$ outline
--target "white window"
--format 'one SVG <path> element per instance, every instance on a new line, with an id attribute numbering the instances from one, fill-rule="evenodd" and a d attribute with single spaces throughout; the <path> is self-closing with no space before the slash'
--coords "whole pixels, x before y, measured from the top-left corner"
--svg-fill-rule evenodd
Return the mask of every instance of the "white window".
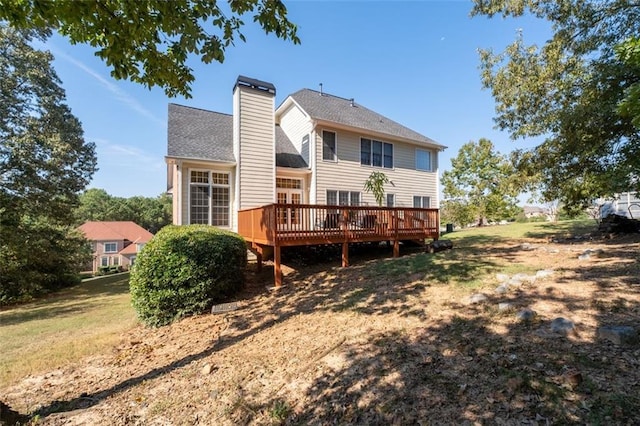
<path id="1" fill-rule="evenodd" d="M 386 194 L 386 206 L 389 207 L 394 207 L 395 203 L 395 194 Z"/>
<path id="2" fill-rule="evenodd" d="M 117 243 L 115 242 L 107 242 L 109 243 L 104 243 L 104 252 L 107 253 L 116 253 L 117 251 Z"/>
<path id="3" fill-rule="evenodd" d="M 416 170 L 428 171 L 432 171 L 431 152 L 426 150 L 416 149 Z"/>
<path id="4" fill-rule="evenodd" d="M 291 189 L 300 189 L 302 188 L 302 184 L 300 179 L 282 178 L 276 178 L 276 187 L 278 188 Z"/>
<path id="5" fill-rule="evenodd" d="M 336 132 L 324 131 L 322 132 L 323 144 L 323 160 L 333 161 L 337 161 L 337 155 Z"/>
<path id="6" fill-rule="evenodd" d="M 229 174 L 219 172 L 191 170 L 190 175 L 190 187 L 189 191 L 190 199 L 190 214 L 189 218 L 191 224 L 206 224 L 215 226 L 228 227 L 230 220 L 230 195 Z"/>
<path id="7" fill-rule="evenodd" d="M 365 138 L 361 138 L 361 164 L 376 167 L 393 168 L 393 144 Z"/>
<path id="8" fill-rule="evenodd" d="M 414 196 L 413 199 L 413 207 L 416 208 L 430 208 L 430 197 L 424 196 Z"/>
<path id="9" fill-rule="evenodd" d="M 360 206 L 360 192 L 354 191 L 345 191 L 327 190 L 327 205 L 343 205 Z"/>
<path id="10" fill-rule="evenodd" d="M 101 262 L 100 264 L 102 267 L 109 266 L 109 257 L 105 256 L 101 257 Z"/>
<path id="11" fill-rule="evenodd" d="M 112 264 L 113 266 L 117 266 L 121 263 L 120 262 L 119 256 L 116 256 L 112 257 Z"/>

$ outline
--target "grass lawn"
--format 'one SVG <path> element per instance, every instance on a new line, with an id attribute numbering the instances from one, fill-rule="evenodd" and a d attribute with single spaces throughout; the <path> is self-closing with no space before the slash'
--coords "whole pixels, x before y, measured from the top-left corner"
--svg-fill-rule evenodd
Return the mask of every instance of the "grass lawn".
<path id="1" fill-rule="evenodd" d="M 444 236 L 453 240 L 455 249 L 431 254 L 403 247 L 403 256 L 393 259 L 389 248 L 360 247 L 350 267 L 342 268 L 337 256 L 318 256 L 320 262 L 287 262 L 284 287 L 277 291 L 264 290 L 274 278 L 268 264 L 261 272 L 250 269 L 245 290 L 238 298 L 236 311 L 190 317 L 158 329 L 136 326 L 125 282 L 87 284 L 44 301 L 0 312 L 0 339 L 11 342 L 0 367 L 5 375 L 0 390 L 3 401 L 15 410 L 47 424 L 416 424 L 435 419 L 442 424 L 640 424 L 638 349 L 635 345 L 618 345 L 597 336 L 599 327 L 607 325 L 637 325 L 640 321 L 640 235 L 620 235 L 610 239 L 567 238 L 595 230 L 593 220 L 555 223 L 527 223 L 462 230 Z M 553 272 L 532 282 L 510 283 L 506 292 L 495 292 L 499 274 L 534 273 L 543 269 Z M 552 325 L 558 317 L 574 322 L 575 329 L 565 335 L 553 332 Z M 526 307 L 537 313 L 530 321 L 519 321 L 515 314 Z M 487 296 L 485 303 L 470 303 L 469 296 L 479 291 Z M 592 251 L 589 259 L 579 258 L 587 249 Z M 498 305 L 511 304 L 505 311 Z"/>
<path id="2" fill-rule="evenodd" d="M 0 310 L 0 341 L 2 345 L 0 356 L 0 386 L 5 386 L 19 378 L 27 375 L 50 370 L 75 362 L 85 356 L 99 353 L 113 346 L 119 341 L 121 333 L 133 327 L 136 323 L 135 314 L 131 306 L 128 281 L 130 275 L 124 274 L 88 281 L 35 302 Z"/>
<path id="3" fill-rule="evenodd" d="M 552 237 L 561 238 L 571 235 L 579 235 L 589 233 L 595 230 L 596 226 L 596 222 L 591 219 L 563 221 L 557 223 L 543 222 L 519 223 L 511 223 L 507 225 L 488 226 L 465 229 L 442 235 L 442 239 L 448 239 L 453 241 L 456 246 L 467 247 L 475 247 L 479 248 L 484 244 L 504 242 L 511 240 L 527 239 L 531 238 L 536 239 L 544 239 Z"/>

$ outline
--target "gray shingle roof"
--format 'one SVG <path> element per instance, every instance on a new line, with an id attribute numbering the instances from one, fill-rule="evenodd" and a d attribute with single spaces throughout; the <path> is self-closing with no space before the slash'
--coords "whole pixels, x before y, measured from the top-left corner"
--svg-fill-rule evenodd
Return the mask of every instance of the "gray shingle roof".
<path id="1" fill-rule="evenodd" d="M 175 104 L 169 104 L 168 145 L 168 157 L 235 162 L 233 150 L 233 117 L 229 115 Z M 276 125 L 276 165 L 280 167 L 299 168 L 306 168 L 307 164 L 297 151 L 292 143 L 280 127 Z"/>
<path id="2" fill-rule="evenodd" d="M 304 159 L 296 149 L 288 137 L 278 124 L 276 126 L 275 130 L 276 144 L 276 164 L 278 167 L 299 168 L 307 168 L 308 166 Z"/>
<path id="3" fill-rule="evenodd" d="M 168 157 L 198 159 L 235 162 L 233 150 L 233 119 L 231 115 L 214 112 L 170 103 L 168 115 Z"/>
<path id="4" fill-rule="evenodd" d="M 400 124 L 360 105 L 350 100 L 308 89 L 302 89 L 290 95 L 313 119 L 337 123 L 351 127 L 362 129 L 410 140 L 438 146 L 444 148 L 444 147 L 431 139 Z"/>

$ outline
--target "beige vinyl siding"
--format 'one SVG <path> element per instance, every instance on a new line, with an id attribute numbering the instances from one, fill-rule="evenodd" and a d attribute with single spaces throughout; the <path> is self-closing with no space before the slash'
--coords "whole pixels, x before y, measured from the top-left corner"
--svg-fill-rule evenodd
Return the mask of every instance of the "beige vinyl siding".
<path id="1" fill-rule="evenodd" d="M 239 92 L 239 132 L 239 190 L 240 198 L 238 208 L 243 209 L 255 207 L 275 202 L 275 163 L 274 140 L 274 95 L 253 89 L 240 87 L 236 88 Z"/>
<path id="2" fill-rule="evenodd" d="M 350 132 L 323 127 L 317 129 L 316 157 L 317 163 L 317 204 L 326 204 L 326 189 L 334 190 L 357 191 L 361 192 L 361 203 L 373 206 L 377 205 L 372 194 L 364 192 L 363 187 L 364 183 L 372 171 L 382 171 L 396 186 L 386 185 L 386 192 L 395 194 L 395 207 L 413 207 L 413 196 L 426 196 L 431 198 L 431 206 L 437 209 L 437 150 L 431 150 L 433 171 L 429 172 L 415 170 L 415 153 L 416 145 L 370 136 L 363 133 Z M 360 165 L 360 137 L 370 138 L 393 144 L 393 169 Z M 322 130 L 332 131 L 336 133 L 338 162 L 322 161 Z M 421 149 L 430 150 L 421 146 Z"/>
<path id="3" fill-rule="evenodd" d="M 230 185 L 230 205 L 231 213 L 230 217 L 231 221 L 230 226 L 231 229 L 236 229 L 237 217 L 237 212 L 233 209 L 235 192 L 234 191 L 235 179 L 234 166 L 228 166 L 216 165 L 209 163 L 182 162 L 181 185 L 182 192 L 181 209 L 182 213 L 181 218 L 181 223 L 176 224 L 186 225 L 189 224 L 189 220 L 190 210 L 189 206 L 190 200 L 189 196 L 190 192 L 189 189 L 191 170 L 209 171 L 225 173 L 229 173 Z"/>
<path id="4" fill-rule="evenodd" d="M 279 123 L 281 128 L 282 128 L 294 145 L 298 152 L 302 153 L 302 138 L 306 135 L 310 135 L 312 126 L 310 121 L 300 108 L 293 102 L 290 107 L 285 110 L 280 116 Z"/>

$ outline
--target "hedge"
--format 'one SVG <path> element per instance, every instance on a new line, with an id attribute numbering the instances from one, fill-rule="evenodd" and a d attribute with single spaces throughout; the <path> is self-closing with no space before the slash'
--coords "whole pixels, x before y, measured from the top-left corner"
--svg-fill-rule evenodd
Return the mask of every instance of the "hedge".
<path id="1" fill-rule="evenodd" d="M 227 300 L 243 287 L 247 257 L 246 244 L 242 237 L 234 233 L 203 225 L 189 225 L 185 226 L 165 226 L 144 247 L 137 257 L 135 265 L 132 269 L 130 284 L 132 303 L 140 320 L 149 326 L 159 326 L 168 324 L 180 318 L 205 312 L 215 303 Z"/>

